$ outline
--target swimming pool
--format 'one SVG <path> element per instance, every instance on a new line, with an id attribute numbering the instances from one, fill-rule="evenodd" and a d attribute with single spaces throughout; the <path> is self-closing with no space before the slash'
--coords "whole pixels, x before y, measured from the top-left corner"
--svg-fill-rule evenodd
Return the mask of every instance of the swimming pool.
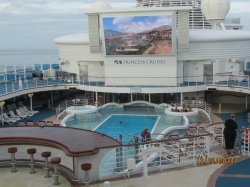
<path id="1" fill-rule="evenodd" d="M 160 117 L 161 116 L 155 115 L 156 116 L 144 115 L 122 115 L 114 114 L 116 115 L 111 115 L 93 130 L 107 135 L 112 137 L 116 139 L 120 137 L 122 137 L 122 143 L 124 144 L 128 144 L 132 139 L 134 135 L 139 136 L 140 136 L 141 131 L 146 127 L 146 129 L 147 127 L 149 132 L 153 133 L 158 121 L 159 121 Z"/>
<path id="2" fill-rule="evenodd" d="M 153 125 L 151 133 L 153 133 L 152 136 L 153 139 L 157 137 L 162 131 L 169 127 L 174 126 L 182 126 L 184 123 L 182 116 L 171 116 L 164 114 L 164 110 L 160 111 L 151 110 L 147 108 L 134 108 L 120 109 L 114 108 L 116 109 L 102 110 L 98 116 L 91 120 L 78 119 L 77 115 L 69 119 L 65 124 L 69 127 L 78 128 L 91 130 L 95 130 L 103 124 L 107 120 L 107 124 L 101 128 L 105 129 L 105 134 L 109 133 L 109 131 L 113 131 L 113 128 L 109 128 L 108 122 L 109 122 L 108 118 L 112 115 L 117 116 L 116 118 L 110 119 L 112 121 L 114 119 L 114 122 L 124 121 L 126 117 L 126 129 L 122 130 L 123 137 L 128 136 L 131 140 L 133 134 L 139 133 L 138 136 L 139 138 L 141 132 L 146 125 L 150 129 L 147 125 L 152 122 Z M 138 120 L 137 124 L 141 124 L 141 126 L 133 126 L 138 128 L 135 131 L 131 132 L 128 130 L 132 127 L 129 126 L 130 123 L 131 125 L 135 124 L 134 120 Z M 142 116 L 141 118 L 139 117 L 136 119 L 133 117 L 131 119 L 127 116 Z M 117 138 L 117 136 L 112 136 L 113 138 Z M 123 117 L 120 119 L 118 118 Z"/>

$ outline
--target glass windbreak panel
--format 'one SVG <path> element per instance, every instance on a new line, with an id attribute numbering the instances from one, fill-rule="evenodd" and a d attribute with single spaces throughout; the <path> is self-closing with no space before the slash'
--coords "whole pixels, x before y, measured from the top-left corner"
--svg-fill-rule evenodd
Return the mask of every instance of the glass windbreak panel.
<path id="1" fill-rule="evenodd" d="M 7 81 L 11 81 L 15 80 L 16 76 L 16 74 L 12 73 L 14 74 L 6 74 L 7 80 Z"/>
<path id="2" fill-rule="evenodd" d="M 42 64 L 42 69 L 45 70 L 50 69 L 50 64 Z"/>
<path id="3" fill-rule="evenodd" d="M 19 73 L 24 73 L 24 66 L 16 66 L 16 72 Z"/>
<path id="4" fill-rule="evenodd" d="M 33 66 L 25 66 L 25 72 L 27 73 L 31 73 L 33 69 Z"/>
<path id="5" fill-rule="evenodd" d="M 4 74 L 0 74 L 0 82 L 6 81 L 5 80 L 5 75 Z"/>
<path id="6" fill-rule="evenodd" d="M 7 73 L 14 73 L 14 66 L 13 65 L 11 66 L 6 66 L 6 69 Z"/>
<path id="7" fill-rule="evenodd" d="M 36 72 L 40 72 L 41 70 L 41 64 L 34 64 L 34 67 Z"/>
<path id="8" fill-rule="evenodd" d="M 17 81 L 19 79 L 24 79 L 25 77 L 25 75 L 20 73 L 17 73 L 16 76 Z"/>
<path id="9" fill-rule="evenodd" d="M 51 68 L 57 70 L 61 69 L 60 68 L 59 64 L 51 64 Z"/>
<path id="10" fill-rule="evenodd" d="M 25 66 L 25 70 L 26 78 L 28 78 L 32 77 L 33 66 L 29 65 L 30 66 Z"/>
<path id="11" fill-rule="evenodd" d="M 246 62 L 246 70 L 250 70 L 250 62 Z"/>
<path id="12" fill-rule="evenodd" d="M 5 65 L 0 65 L 0 73 L 5 73 Z"/>

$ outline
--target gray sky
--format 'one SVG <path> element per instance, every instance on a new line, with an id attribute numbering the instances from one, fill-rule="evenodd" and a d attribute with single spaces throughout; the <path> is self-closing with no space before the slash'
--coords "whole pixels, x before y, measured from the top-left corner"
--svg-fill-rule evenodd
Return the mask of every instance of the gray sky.
<path id="1" fill-rule="evenodd" d="M 3 49 L 55 49 L 56 47 L 53 42 L 54 38 L 62 35 L 83 32 L 87 32 L 87 19 L 83 12 L 96 0 L 0 0 L 0 50 Z M 250 0 L 231 0 L 231 9 L 228 17 L 241 17 L 242 24 L 244 25 L 244 29 L 250 30 L 250 24 L 248 20 L 250 16 Z M 111 3 L 112 7 L 134 7 L 136 0 L 105 0 L 105 2 Z"/>

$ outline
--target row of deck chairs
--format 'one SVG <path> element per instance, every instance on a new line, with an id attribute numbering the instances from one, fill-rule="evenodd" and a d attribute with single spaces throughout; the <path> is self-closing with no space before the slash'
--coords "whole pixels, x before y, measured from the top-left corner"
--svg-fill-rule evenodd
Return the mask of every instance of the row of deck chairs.
<path id="1" fill-rule="evenodd" d="M 30 109 L 21 102 L 18 102 L 18 107 L 15 103 L 11 104 L 8 104 L 7 106 L 7 110 L 5 110 L 0 118 L 3 117 L 3 122 L 9 124 L 13 124 L 21 120 L 23 120 L 31 117 L 35 114 L 39 112 L 40 111 L 28 110 Z"/>
<path id="2" fill-rule="evenodd" d="M 51 121 L 40 121 L 36 123 L 36 122 L 31 121 L 27 120 L 29 121 L 22 121 L 18 122 L 18 126 L 32 126 L 47 127 L 45 126 L 50 127 L 57 127 L 61 125 L 59 124 L 54 123 Z"/>

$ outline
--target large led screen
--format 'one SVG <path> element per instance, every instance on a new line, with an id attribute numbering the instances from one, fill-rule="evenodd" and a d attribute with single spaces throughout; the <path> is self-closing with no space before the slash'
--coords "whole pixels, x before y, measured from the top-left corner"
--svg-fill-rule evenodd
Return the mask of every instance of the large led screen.
<path id="1" fill-rule="evenodd" d="M 106 55 L 164 55 L 168 55 L 172 54 L 172 15 L 168 15 L 164 16 L 141 16 L 119 17 L 107 17 L 103 18 L 104 35 L 105 43 Z"/>

